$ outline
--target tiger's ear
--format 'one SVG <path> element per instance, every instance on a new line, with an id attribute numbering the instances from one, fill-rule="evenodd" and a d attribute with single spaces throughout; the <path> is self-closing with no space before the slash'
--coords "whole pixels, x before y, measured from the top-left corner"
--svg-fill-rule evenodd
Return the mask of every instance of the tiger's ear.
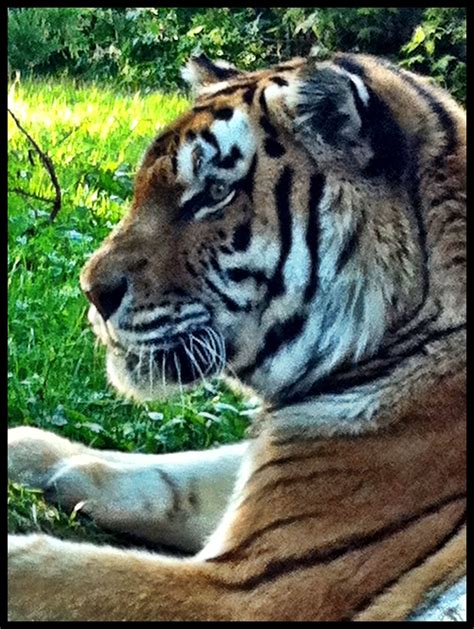
<path id="1" fill-rule="evenodd" d="M 222 81 L 240 74 L 240 71 L 229 63 L 223 61 L 213 62 L 204 54 L 201 54 L 196 56 L 192 56 L 180 73 L 183 78 L 196 92 L 201 88 L 216 82 Z"/>
<path id="2" fill-rule="evenodd" d="M 294 119 L 293 127 L 296 137 L 321 165 L 329 165 L 344 164 L 353 167 L 365 167 L 374 153 L 369 143 L 365 127 L 371 104 L 369 94 L 365 85 L 360 78 L 325 62 L 314 62 L 310 61 L 307 67 L 300 77 L 296 91 L 292 96 Z"/>
<path id="3" fill-rule="evenodd" d="M 307 68 L 298 91 L 298 100 L 296 110 L 296 128 L 306 137 L 318 134 L 329 144 L 340 146 L 356 141 L 359 135 L 362 124 L 361 114 L 367 105 L 368 93 L 361 81 L 357 86 L 347 74 L 335 68 L 316 64 Z"/>

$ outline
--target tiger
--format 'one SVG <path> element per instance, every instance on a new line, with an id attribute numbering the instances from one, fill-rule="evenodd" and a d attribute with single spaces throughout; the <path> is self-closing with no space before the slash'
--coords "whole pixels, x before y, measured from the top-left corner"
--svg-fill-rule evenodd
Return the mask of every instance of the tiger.
<path id="1" fill-rule="evenodd" d="M 426 601 L 463 579 L 466 564 L 465 258 L 465 112 L 442 87 L 387 60 L 365 54 L 337 53 L 330 58 L 300 57 L 253 72 L 195 54 L 183 70 L 193 93 L 193 106 L 153 139 L 137 172 L 130 210 L 85 265 L 79 282 L 90 303 L 89 318 L 97 336 L 107 347 L 107 377 L 119 393 L 137 400 L 155 400 L 218 375 L 258 394 L 263 403 L 245 440 L 201 451 L 152 454 L 99 451 L 31 426 L 9 430 L 9 475 L 14 481 L 43 489 L 47 499 L 71 510 L 77 505 L 102 528 L 145 540 L 148 548 L 126 548 L 63 540 L 43 534 L 11 535 L 9 541 L 9 617 L 14 620 L 183 621 L 390 621 L 415 619 Z"/>

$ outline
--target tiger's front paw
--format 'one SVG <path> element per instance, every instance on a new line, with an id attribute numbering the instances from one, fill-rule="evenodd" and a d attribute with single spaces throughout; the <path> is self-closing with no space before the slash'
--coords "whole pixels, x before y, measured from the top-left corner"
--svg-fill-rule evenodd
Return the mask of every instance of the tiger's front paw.
<path id="1" fill-rule="evenodd" d="M 57 466 L 69 457 L 80 453 L 86 450 L 85 446 L 70 441 L 53 433 L 32 427 L 22 426 L 8 430 L 8 471 L 9 479 L 17 483 L 24 484 L 33 488 L 44 489 L 54 474 Z"/>

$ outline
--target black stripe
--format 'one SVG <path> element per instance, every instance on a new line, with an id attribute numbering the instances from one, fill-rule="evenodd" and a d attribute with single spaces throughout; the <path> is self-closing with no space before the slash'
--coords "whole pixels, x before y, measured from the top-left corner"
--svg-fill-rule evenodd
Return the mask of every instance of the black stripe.
<path id="1" fill-rule="evenodd" d="M 225 305 L 227 309 L 231 312 L 247 312 L 250 310 L 250 306 L 248 303 L 241 305 L 229 297 L 225 294 L 208 278 L 204 276 L 204 281 L 208 287 L 212 290 Z"/>
<path id="2" fill-rule="evenodd" d="M 251 239 L 251 225 L 250 220 L 237 228 L 233 235 L 231 245 L 235 251 L 245 251 L 248 247 L 250 243 Z"/>
<path id="3" fill-rule="evenodd" d="M 181 509 L 180 500 L 180 493 L 177 485 L 173 478 L 166 472 L 160 468 L 154 468 L 155 470 L 163 481 L 168 487 L 171 493 L 172 497 L 172 505 L 170 510 L 165 514 L 169 518 L 173 515 L 178 513 Z"/>
<path id="4" fill-rule="evenodd" d="M 162 333 L 158 336 L 150 338 L 140 341 L 140 346 L 156 346 L 153 351 L 168 351 L 171 349 L 176 349 L 185 340 L 188 333 L 197 331 L 205 325 L 209 323 L 209 317 L 202 318 L 202 315 L 201 318 L 196 318 L 195 326 L 189 325 L 189 327 L 183 332 L 163 336 Z"/>
<path id="5" fill-rule="evenodd" d="M 153 330 L 161 326 L 168 325 L 181 322 L 187 318 L 178 320 L 177 322 L 176 318 L 169 315 L 164 315 L 156 318 L 148 322 L 139 324 L 131 325 L 123 324 L 120 329 L 127 331 L 142 332 L 146 331 Z M 191 316 L 188 315 L 188 319 L 196 316 L 195 313 Z"/>
<path id="6" fill-rule="evenodd" d="M 260 474 L 265 470 L 274 467 L 278 467 L 281 465 L 288 463 L 298 463 L 309 459 L 313 460 L 318 459 L 326 453 L 323 447 L 319 447 L 309 453 L 302 455 L 296 455 L 292 454 L 272 459 L 264 463 L 253 471 L 248 482 L 254 481 L 255 477 Z"/>
<path id="7" fill-rule="evenodd" d="M 253 280 L 259 284 L 266 283 L 268 279 L 265 273 L 261 271 L 256 270 L 252 270 L 240 268 L 226 268 L 226 272 L 230 280 L 237 283 L 245 281 L 249 279 Z"/>
<path id="8" fill-rule="evenodd" d="M 222 269 L 215 255 L 214 254 L 209 257 L 209 261 L 210 265 L 212 268 L 221 279 L 225 281 L 227 279 L 226 278 Z"/>
<path id="9" fill-rule="evenodd" d="M 347 71 L 358 76 L 362 79 L 366 79 L 366 74 L 364 69 L 353 57 L 347 56 L 339 56 L 334 58 L 333 62 Z"/>
<path id="10" fill-rule="evenodd" d="M 222 67 L 215 64 L 204 54 L 202 54 L 192 57 L 192 61 L 197 64 L 203 68 L 208 72 L 215 77 L 220 80 L 224 80 L 235 76 L 240 74 L 240 71 L 235 68 L 229 67 Z"/>
<path id="11" fill-rule="evenodd" d="M 283 156 L 286 152 L 286 151 L 282 144 L 277 141 L 273 138 L 267 137 L 264 142 L 264 147 L 266 152 L 269 157 L 274 158 L 279 158 Z"/>
<path id="12" fill-rule="evenodd" d="M 233 249 L 230 247 L 226 245 L 221 245 L 219 248 L 220 251 L 225 254 L 229 255 L 233 253 Z"/>
<path id="13" fill-rule="evenodd" d="M 251 503 L 253 507 L 261 500 L 265 501 L 273 491 L 280 487 L 287 487 L 307 481 L 315 480 L 327 476 L 331 479 L 335 475 L 341 474 L 347 477 L 351 472 L 347 467 L 343 468 L 339 467 L 327 467 L 327 468 L 315 471 L 305 475 L 297 476 L 293 475 L 275 480 L 264 484 L 254 491 L 245 496 L 244 500 L 240 503 L 239 507 L 245 504 Z M 353 495 L 363 487 L 367 483 L 363 478 L 351 488 L 351 494 Z M 305 483 L 308 487 L 311 485 Z"/>
<path id="14" fill-rule="evenodd" d="M 465 254 L 454 255 L 450 260 L 449 263 L 454 266 L 458 266 L 466 264 L 467 260 Z"/>
<path id="15" fill-rule="evenodd" d="M 275 189 L 275 198 L 279 223 L 280 256 L 273 276 L 269 284 L 267 298 L 269 300 L 283 294 L 285 290 L 283 272 L 285 264 L 291 249 L 292 241 L 292 221 L 290 203 L 293 173 L 289 166 L 285 166 L 277 182 Z"/>
<path id="16" fill-rule="evenodd" d="M 387 359 L 385 365 L 376 365 L 373 370 L 366 371 L 344 378 L 338 382 L 338 378 L 342 378 L 343 374 L 335 372 L 322 379 L 317 382 L 307 391 L 307 395 L 338 394 L 357 386 L 374 383 L 391 375 L 408 360 L 418 354 L 422 354 L 426 353 L 426 345 L 438 341 L 462 330 L 466 327 L 465 322 L 463 324 L 435 332 L 428 337 L 405 352 L 400 354 L 396 354 Z M 375 362 L 376 356 L 371 359 Z"/>
<path id="17" fill-rule="evenodd" d="M 210 103 L 203 105 L 194 105 L 192 109 L 193 109 L 193 112 L 198 113 L 199 113 L 203 111 L 208 111 L 208 110 L 212 111 L 212 104 Z"/>
<path id="18" fill-rule="evenodd" d="M 360 134 L 363 138 L 367 133 L 367 118 L 366 114 L 367 110 L 367 107 L 362 100 L 360 96 L 357 88 L 353 80 L 349 79 L 349 84 L 355 105 L 358 113 L 361 120 L 362 125 L 360 130 Z"/>
<path id="19" fill-rule="evenodd" d="M 254 86 L 255 81 L 247 81 L 243 82 L 234 84 L 208 95 L 201 97 L 201 102 L 206 99 L 210 99 L 200 105 L 201 108 L 208 108 L 212 105 L 214 98 L 224 95 L 228 95 L 233 94 L 238 91 L 245 88 Z"/>
<path id="20" fill-rule="evenodd" d="M 329 393 L 333 394 L 341 393 L 355 386 L 366 384 L 388 376 L 394 372 L 403 357 L 409 353 L 393 353 L 400 345 L 406 342 L 419 333 L 426 332 L 426 336 L 410 349 L 418 349 L 429 340 L 428 328 L 438 317 L 438 312 L 432 316 L 422 321 L 417 325 L 389 344 L 381 347 L 376 354 L 354 364 L 343 363 L 337 370 L 302 389 L 297 388 L 305 380 L 321 359 L 317 356 L 312 356 L 305 364 L 297 381 L 279 391 L 278 397 L 279 403 L 273 408 L 278 408 L 309 394 L 313 391 L 313 395 Z M 464 327 L 464 324 L 454 329 L 455 332 Z M 445 333 L 450 334 L 453 329 L 448 329 Z M 363 367 L 369 367 L 363 371 Z"/>
<path id="21" fill-rule="evenodd" d="M 288 86 L 289 84 L 287 80 L 279 76 L 272 76 L 269 80 L 280 86 Z"/>
<path id="22" fill-rule="evenodd" d="M 446 136 L 446 140 L 444 150 L 435 161 L 435 165 L 440 168 L 443 166 L 445 157 L 455 152 L 458 144 L 457 133 L 455 123 L 453 119 L 442 103 L 438 100 L 434 94 L 421 84 L 413 77 L 403 70 L 396 67 L 388 62 L 382 64 L 410 85 L 428 104 L 432 112 L 436 114 Z"/>
<path id="23" fill-rule="evenodd" d="M 398 326 L 395 328 L 389 328 L 388 333 L 392 336 L 397 336 L 392 342 L 381 346 L 374 356 L 366 359 L 358 364 L 368 364 L 375 358 L 382 358 L 389 357 L 391 353 L 390 350 L 397 349 L 406 342 L 416 340 L 416 335 L 424 334 L 425 338 L 429 334 L 430 328 L 438 319 L 440 315 L 440 308 L 438 304 L 434 313 L 422 319 L 412 327 L 405 328 L 408 326 Z"/>
<path id="24" fill-rule="evenodd" d="M 201 136 L 205 141 L 216 149 L 218 155 L 220 155 L 220 146 L 214 134 L 208 129 L 204 129 L 200 134 Z"/>
<path id="25" fill-rule="evenodd" d="M 284 347 L 291 343 L 302 331 L 306 320 L 304 316 L 297 314 L 286 320 L 273 325 L 267 333 L 264 338 L 263 344 L 258 352 L 254 362 L 248 369 L 253 371 L 259 368 L 264 362 L 277 353 Z"/>
<path id="26" fill-rule="evenodd" d="M 384 176 L 390 181 L 401 183 L 406 172 L 410 177 L 413 173 L 407 169 L 409 162 L 409 156 L 414 149 L 409 144 L 408 139 L 393 115 L 389 107 L 370 87 L 366 86 L 369 94 L 368 105 L 362 107 L 359 111 L 362 123 L 361 136 L 367 136 L 374 155 L 363 170 L 363 174 L 369 177 Z"/>
<path id="27" fill-rule="evenodd" d="M 178 167 L 176 152 L 171 155 L 171 159 L 172 171 L 174 175 L 177 175 Z"/>
<path id="28" fill-rule="evenodd" d="M 251 164 L 247 173 L 243 178 L 235 182 L 235 187 L 243 191 L 248 196 L 250 201 L 253 201 L 253 195 L 255 174 L 257 165 L 257 154 L 255 153 L 252 160 Z"/>
<path id="29" fill-rule="evenodd" d="M 215 563 L 233 561 L 238 558 L 241 553 L 241 551 L 248 547 L 262 535 L 270 531 L 285 527 L 299 521 L 320 517 L 324 514 L 323 510 L 321 508 L 316 511 L 284 518 L 280 518 L 257 530 L 256 530 L 237 546 L 217 556 L 213 557 L 208 561 Z"/>
<path id="30" fill-rule="evenodd" d="M 320 233 L 319 216 L 319 205 L 324 187 L 325 183 L 325 178 L 322 174 L 311 175 L 309 192 L 308 215 L 308 223 L 306 233 L 306 242 L 308 250 L 310 254 L 310 279 L 306 287 L 304 297 L 305 303 L 311 302 L 316 293 L 319 282 L 319 266 L 320 262 L 319 257 Z"/>
<path id="31" fill-rule="evenodd" d="M 204 189 L 197 193 L 183 204 L 180 209 L 179 220 L 186 221 L 190 220 L 198 209 L 206 205 L 209 197 L 209 184 Z"/>
<path id="32" fill-rule="evenodd" d="M 276 138 L 278 134 L 277 130 L 276 129 L 266 116 L 262 115 L 260 118 L 260 124 L 264 130 L 266 134 L 274 138 Z"/>
<path id="33" fill-rule="evenodd" d="M 459 204 L 464 203 L 465 200 L 463 198 L 459 198 L 460 193 L 460 189 L 447 189 L 439 196 L 434 198 L 430 203 L 430 208 L 434 208 L 439 206 L 450 201 L 454 201 Z"/>
<path id="34" fill-rule="evenodd" d="M 420 566 L 443 549 L 460 531 L 466 523 L 466 514 L 464 511 L 456 522 L 454 526 L 429 552 L 418 558 L 398 575 L 387 582 L 375 592 L 365 597 L 353 610 L 352 616 L 340 620 L 343 621 L 352 621 L 354 617 L 367 609 L 376 599 L 384 594 L 407 574 Z M 436 585 L 432 584 L 431 588 Z"/>
<path id="35" fill-rule="evenodd" d="M 217 579 L 211 580 L 216 584 L 227 590 L 247 591 L 266 583 L 270 582 L 284 575 L 299 569 L 310 568 L 315 566 L 328 564 L 347 554 L 361 550 L 382 542 L 394 535 L 403 531 L 406 527 L 434 514 L 453 502 L 465 499 L 465 493 L 461 492 L 447 497 L 434 504 L 424 508 L 418 512 L 402 518 L 378 529 L 372 533 L 363 535 L 355 534 L 344 540 L 337 546 L 332 545 L 322 549 L 318 548 L 300 556 L 293 556 L 268 562 L 261 572 L 237 582 L 228 582 Z M 209 558 L 207 562 L 212 562 L 214 558 Z"/>
<path id="36" fill-rule="evenodd" d="M 385 59 L 381 58 L 374 58 L 374 61 L 388 70 L 410 85 L 425 101 L 433 113 L 437 116 L 446 138 L 444 150 L 435 161 L 435 167 L 441 168 L 444 162 L 444 158 L 455 151 L 458 145 L 457 133 L 455 123 L 453 119 L 443 104 L 436 97 L 433 93 L 415 78 L 402 69 Z M 366 73 L 362 66 L 352 57 L 345 56 L 334 59 L 335 64 L 356 75 L 363 79 L 366 79 Z"/>
<path id="37" fill-rule="evenodd" d="M 233 145 L 229 154 L 220 160 L 217 164 L 219 168 L 228 169 L 234 168 L 238 160 L 242 159 L 243 155 L 237 145 Z M 216 158 L 213 158 L 213 163 Z"/>
<path id="38" fill-rule="evenodd" d="M 259 98 L 259 102 L 262 109 L 264 113 L 267 117 L 269 116 L 269 112 L 265 96 L 265 89 L 263 88 L 260 94 Z"/>
<path id="39" fill-rule="evenodd" d="M 188 260 L 185 263 L 185 267 L 189 274 L 194 278 L 196 278 L 200 276 L 200 274 L 191 264 Z"/>
<path id="40" fill-rule="evenodd" d="M 352 256 L 353 256 L 359 241 L 360 235 L 362 231 L 362 221 L 359 221 L 354 227 L 346 241 L 339 255 L 338 259 L 336 263 L 336 273 L 339 273 L 347 263 Z"/>
<path id="41" fill-rule="evenodd" d="M 254 85 L 246 89 L 246 90 L 243 95 L 243 99 L 246 104 L 250 106 L 252 104 L 254 95 L 257 88 L 257 87 L 258 86 Z"/>
<path id="42" fill-rule="evenodd" d="M 224 107 L 214 110 L 214 117 L 217 119 L 226 120 L 230 120 L 232 117 L 234 112 L 233 108 L 227 107 Z"/>
<path id="43" fill-rule="evenodd" d="M 286 71 L 290 70 L 295 69 L 306 63 L 306 60 L 298 62 L 293 61 L 289 61 L 278 64 L 272 67 L 273 70 L 278 71 Z"/>
<path id="44" fill-rule="evenodd" d="M 447 228 L 453 228 L 456 224 L 459 229 L 461 226 L 464 231 L 466 228 L 466 223 L 467 219 L 464 208 L 455 207 L 455 209 L 447 208 L 446 207 L 445 212 L 443 215 L 443 222 L 437 226 L 436 239 L 433 244 L 437 244 L 443 235 Z M 458 224 L 462 223 L 463 225 Z"/>

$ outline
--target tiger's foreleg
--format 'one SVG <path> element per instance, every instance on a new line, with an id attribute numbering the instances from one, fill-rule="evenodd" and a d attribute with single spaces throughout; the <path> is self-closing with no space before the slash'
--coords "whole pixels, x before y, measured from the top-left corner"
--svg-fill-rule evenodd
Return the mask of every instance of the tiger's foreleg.
<path id="1" fill-rule="evenodd" d="M 204 451 L 181 452 L 163 455 L 135 454 L 94 450 L 42 430 L 21 427 L 9 431 L 9 476 L 13 480 L 44 489 L 47 498 L 70 511 L 80 503 L 82 511 L 103 527 L 116 532 L 132 534 L 149 542 L 170 545 L 184 551 L 195 552 L 201 549 L 209 535 L 213 532 L 226 509 L 247 444 L 244 442 Z"/>
<path id="2" fill-rule="evenodd" d="M 234 613 L 232 594 L 219 591 L 212 581 L 212 568 L 195 560 L 169 558 L 140 551 L 124 550 L 111 547 L 65 541 L 44 535 L 9 536 L 9 619 L 33 621 L 97 620 L 101 621 L 232 620 Z"/>

